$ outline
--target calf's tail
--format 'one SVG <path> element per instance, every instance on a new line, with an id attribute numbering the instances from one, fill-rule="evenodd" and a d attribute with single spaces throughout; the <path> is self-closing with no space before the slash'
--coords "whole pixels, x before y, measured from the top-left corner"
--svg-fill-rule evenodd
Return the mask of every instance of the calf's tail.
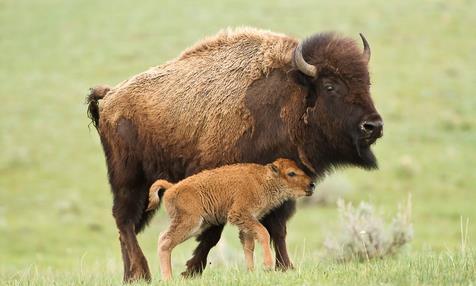
<path id="1" fill-rule="evenodd" d="M 157 209 L 160 205 L 160 203 L 164 194 L 166 190 L 170 188 L 173 184 L 165 180 L 158 180 L 154 183 L 153 183 L 149 190 L 149 203 L 146 212 L 151 211 Z"/>
<path id="2" fill-rule="evenodd" d="M 110 90 L 111 89 L 109 86 L 103 85 L 98 85 L 98 86 L 91 88 L 90 87 L 89 93 L 86 98 L 86 104 L 88 105 L 87 112 L 88 117 L 91 119 L 91 123 L 96 129 L 98 128 L 99 120 L 99 108 L 98 101 L 104 97 Z"/>

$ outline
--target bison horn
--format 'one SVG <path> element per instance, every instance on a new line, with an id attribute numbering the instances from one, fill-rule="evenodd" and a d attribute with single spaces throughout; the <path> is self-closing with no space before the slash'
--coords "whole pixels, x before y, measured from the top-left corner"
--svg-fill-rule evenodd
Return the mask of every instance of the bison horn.
<path id="1" fill-rule="evenodd" d="M 368 43 L 366 39 L 362 33 L 359 33 L 360 36 L 362 40 L 364 47 L 363 55 L 367 62 L 369 62 L 371 53 L 369 44 Z"/>
<path id="2" fill-rule="evenodd" d="M 316 76 L 317 72 L 317 71 L 316 67 L 312 65 L 307 63 L 304 59 L 302 53 L 302 41 L 296 48 L 294 52 L 294 63 L 298 70 L 307 75 L 314 78 Z"/>

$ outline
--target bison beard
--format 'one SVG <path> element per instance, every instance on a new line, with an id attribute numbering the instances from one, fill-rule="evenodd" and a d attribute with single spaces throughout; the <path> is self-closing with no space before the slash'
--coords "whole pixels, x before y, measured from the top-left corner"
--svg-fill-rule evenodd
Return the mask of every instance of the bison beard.
<path id="1" fill-rule="evenodd" d="M 113 198 L 113 214 L 119 231 L 124 267 L 124 282 L 140 279 L 150 280 L 150 271 L 136 237 L 153 216 L 145 211 L 148 204 L 148 187 L 159 178 L 175 182 L 200 171 L 232 163 L 269 163 L 280 157 L 292 159 L 303 169 L 317 177 L 336 166 L 355 165 L 368 169 L 376 168 L 376 160 L 369 147 L 348 139 L 358 128 L 357 124 L 366 118 L 380 119 L 370 97 L 367 64 L 370 53 L 363 53 L 353 39 L 337 37 L 333 34 L 318 34 L 303 43 L 301 64 L 313 65 L 312 73 L 301 70 L 292 57 L 299 41 L 285 35 L 247 28 L 224 31 L 195 45 L 173 60 L 135 76 L 112 88 L 104 87 L 93 89 L 88 99 L 89 115 L 98 131 L 105 155 Z M 283 270 L 292 267 L 285 244 L 286 223 L 295 210 L 295 201 L 288 201 L 268 214 L 261 222 L 269 231 L 276 253 L 276 267 Z M 206 266 L 208 252 L 219 240 L 224 225 L 217 225 L 206 230 L 197 239 L 199 243 L 183 275 L 191 276 L 201 273 Z M 339 94 L 326 94 L 323 83 L 324 78 L 335 80 L 337 93 L 340 86 L 348 86 Z M 328 106 L 339 106 L 339 112 L 324 112 Z M 327 74 L 319 74 L 324 70 L 329 70 Z"/>
<path id="2" fill-rule="evenodd" d="M 375 156 L 371 150 L 369 145 L 362 145 L 357 138 L 356 140 L 355 138 L 354 142 L 358 158 L 355 160 L 354 165 L 364 167 L 362 168 L 370 170 L 373 169 L 377 169 L 378 167 L 377 161 Z"/>

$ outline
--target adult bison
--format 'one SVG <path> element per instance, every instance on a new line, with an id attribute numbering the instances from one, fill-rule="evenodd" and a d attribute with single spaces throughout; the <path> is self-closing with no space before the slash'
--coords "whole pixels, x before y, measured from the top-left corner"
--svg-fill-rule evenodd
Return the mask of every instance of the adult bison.
<path id="1" fill-rule="evenodd" d="M 368 169 L 377 168 L 376 160 L 369 146 L 382 136 L 383 123 L 370 98 L 368 64 L 371 49 L 362 34 L 364 48 L 362 53 L 354 40 L 329 33 L 315 35 L 301 42 L 289 36 L 254 29 L 246 28 L 223 31 L 213 37 L 205 39 L 182 53 L 178 58 L 139 74 L 111 88 L 103 87 L 94 88 L 88 97 L 89 115 L 97 129 L 104 149 L 113 196 L 113 214 L 119 231 L 124 267 L 124 282 L 142 278 L 151 279 L 147 263 L 135 237 L 151 219 L 150 213 L 145 212 L 148 204 L 148 188 L 157 179 L 178 181 L 201 170 L 239 162 L 269 163 L 280 157 L 293 159 L 315 179 L 337 166 L 352 165 Z M 285 224 L 294 211 L 295 201 L 288 201 L 267 215 L 262 221 L 272 238 L 276 253 L 276 266 L 284 270 L 292 266 L 285 245 L 286 228 Z M 219 240 L 224 225 L 216 225 L 204 231 L 197 239 L 199 243 L 183 275 L 200 274 L 205 267 L 209 251 Z"/>

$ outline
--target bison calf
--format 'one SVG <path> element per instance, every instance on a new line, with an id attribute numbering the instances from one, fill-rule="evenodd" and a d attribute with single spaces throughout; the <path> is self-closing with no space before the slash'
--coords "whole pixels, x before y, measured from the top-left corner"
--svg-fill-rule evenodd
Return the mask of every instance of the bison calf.
<path id="1" fill-rule="evenodd" d="M 171 264 L 171 252 L 173 248 L 190 237 L 197 235 L 210 226 L 224 224 L 228 221 L 239 228 L 239 234 L 243 247 L 248 270 L 252 270 L 254 265 L 253 260 L 254 242 L 255 238 L 262 244 L 265 268 L 271 269 L 273 265 L 270 243 L 270 236 L 267 230 L 259 221 L 264 215 L 287 200 L 311 195 L 314 187 L 311 178 L 298 168 L 295 162 L 287 159 L 279 159 L 269 165 L 247 164 L 230 165 L 211 170 L 205 171 L 185 179 L 176 184 L 172 184 L 164 180 L 158 180 L 150 187 L 148 211 L 157 208 L 162 199 L 171 221 L 169 227 L 160 237 L 158 243 L 158 251 L 162 276 L 165 281 L 172 277 Z"/>

